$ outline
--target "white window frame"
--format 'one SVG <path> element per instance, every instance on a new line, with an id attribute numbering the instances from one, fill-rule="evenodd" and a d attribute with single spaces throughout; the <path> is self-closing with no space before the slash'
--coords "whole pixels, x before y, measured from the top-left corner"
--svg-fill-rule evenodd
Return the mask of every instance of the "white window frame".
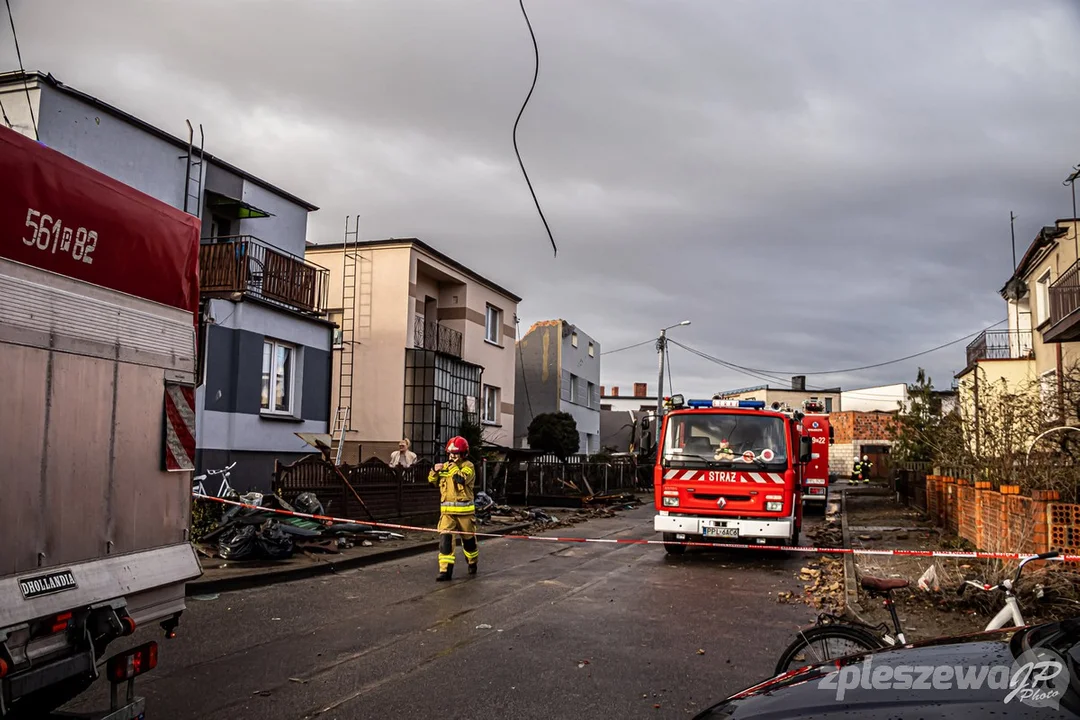
<path id="1" fill-rule="evenodd" d="M 270 338 L 264 338 L 264 361 L 266 349 L 269 345 L 270 351 L 270 366 L 268 371 L 260 370 L 269 373 L 267 384 L 267 405 L 263 405 L 261 396 L 260 399 L 260 412 L 267 415 L 284 416 L 293 416 L 296 405 L 297 390 L 296 385 L 296 370 L 299 359 L 299 354 L 297 346 Z M 288 402 L 285 410 L 274 407 L 277 374 L 278 348 L 284 348 L 288 350 L 289 359 L 287 374 L 285 378 L 288 390 Z M 260 389 L 261 394 L 263 382 L 261 378 Z"/>
<path id="2" fill-rule="evenodd" d="M 1036 280 L 1036 327 L 1041 326 L 1044 322 L 1048 321 L 1050 316 L 1049 299 L 1049 288 L 1051 281 L 1051 271 L 1049 268 Z"/>
<path id="3" fill-rule="evenodd" d="M 593 408 L 593 398 L 595 391 L 595 385 L 591 382 L 587 381 L 586 386 L 587 395 L 586 399 L 585 406 L 589 408 Z"/>
<path id="4" fill-rule="evenodd" d="M 571 343 L 572 347 L 577 348 L 578 346 L 578 336 L 577 332 L 571 332 Z"/>
<path id="5" fill-rule="evenodd" d="M 501 340 L 502 310 L 492 305 L 487 304 L 485 314 L 485 341 L 491 344 L 499 345 Z"/>
<path id="6" fill-rule="evenodd" d="M 595 356 L 595 352 L 594 343 L 590 342 L 588 345 L 588 353 L 589 357 L 593 357 Z"/>
<path id="7" fill-rule="evenodd" d="M 485 384 L 482 389 L 481 420 L 483 424 L 494 425 L 499 422 L 500 410 L 500 401 L 501 395 L 500 388 Z M 493 415 L 489 415 L 489 394 L 494 396 L 493 409 Z"/>
<path id="8" fill-rule="evenodd" d="M 569 402 L 573 404 L 578 404 L 579 401 L 578 396 L 579 395 L 578 390 L 577 377 L 571 373 L 569 377 L 570 387 L 569 398 Z"/>

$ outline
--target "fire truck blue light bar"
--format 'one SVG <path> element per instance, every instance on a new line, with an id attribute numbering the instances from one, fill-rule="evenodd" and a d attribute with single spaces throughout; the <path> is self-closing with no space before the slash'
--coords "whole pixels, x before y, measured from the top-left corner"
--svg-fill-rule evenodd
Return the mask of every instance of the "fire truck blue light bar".
<path id="1" fill-rule="evenodd" d="M 765 409 L 765 401 L 743 400 L 734 400 L 716 399 L 714 400 L 688 400 L 687 405 L 692 408 L 727 407 L 734 407 L 750 409 Z"/>

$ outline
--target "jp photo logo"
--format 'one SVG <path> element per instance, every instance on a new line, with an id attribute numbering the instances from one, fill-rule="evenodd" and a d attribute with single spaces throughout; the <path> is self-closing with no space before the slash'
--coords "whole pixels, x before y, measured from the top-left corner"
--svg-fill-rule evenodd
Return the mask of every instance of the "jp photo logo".
<path id="1" fill-rule="evenodd" d="M 823 678 L 818 685 L 820 689 L 835 690 L 837 701 L 843 701 L 847 692 L 860 688 L 864 690 L 904 690 L 927 691 L 976 690 L 986 688 L 1005 692 L 1003 703 L 1057 709 L 1069 683 L 1069 672 L 1063 660 L 1052 650 L 1038 648 L 1024 652 L 1010 665 L 937 665 L 909 666 L 873 665 L 874 656 L 869 656 L 860 663 L 845 666 Z"/>

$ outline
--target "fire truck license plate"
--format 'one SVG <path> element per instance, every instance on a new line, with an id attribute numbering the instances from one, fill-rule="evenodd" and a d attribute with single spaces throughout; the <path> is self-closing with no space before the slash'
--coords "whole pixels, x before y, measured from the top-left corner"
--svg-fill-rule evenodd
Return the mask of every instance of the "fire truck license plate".
<path id="1" fill-rule="evenodd" d="M 703 527 L 703 533 L 705 537 L 739 537 L 738 528 L 716 527 Z"/>

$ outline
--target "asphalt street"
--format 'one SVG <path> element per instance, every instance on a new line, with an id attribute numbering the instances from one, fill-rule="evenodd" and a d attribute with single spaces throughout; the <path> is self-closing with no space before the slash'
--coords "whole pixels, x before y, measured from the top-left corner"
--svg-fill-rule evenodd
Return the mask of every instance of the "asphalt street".
<path id="1" fill-rule="evenodd" d="M 795 575 L 807 558 L 774 551 L 691 551 L 682 557 L 667 557 L 661 546 L 554 543 L 498 539 L 480 543 L 480 574 L 469 578 L 459 551 L 458 573 L 450 584 L 435 582 L 436 555 L 393 561 L 337 575 L 191 600 L 175 641 L 137 633 L 136 642 L 160 638 L 159 667 L 139 681 L 136 690 L 148 700 L 147 717 L 177 720 L 218 718 L 263 720 L 391 718 L 687 718 L 722 697 L 765 678 L 797 626 L 813 620 L 811 607 L 775 603 L 776 591 L 801 589 Z M 552 532 L 563 537 L 653 538 L 651 505 Z M 76 705 L 99 704 L 107 691 L 100 683 Z M 810 515 L 804 523 L 804 533 L 817 519 Z"/>

